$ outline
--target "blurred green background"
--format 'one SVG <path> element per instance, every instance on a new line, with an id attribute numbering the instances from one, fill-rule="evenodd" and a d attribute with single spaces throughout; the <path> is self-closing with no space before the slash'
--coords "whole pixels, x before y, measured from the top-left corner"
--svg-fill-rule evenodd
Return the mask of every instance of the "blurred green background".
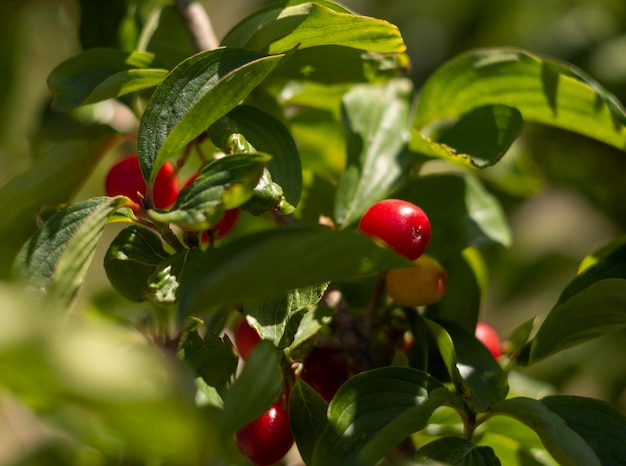
<path id="1" fill-rule="evenodd" d="M 543 317 L 556 301 L 563 287 L 573 278 L 581 260 L 602 244 L 626 232 L 626 153 L 585 138 L 550 128 L 529 125 L 502 163 L 481 173 L 489 189 L 501 199 L 513 228 L 515 245 L 509 250 L 494 248 L 485 251 L 491 282 L 484 302 L 482 318 L 495 326 L 503 336 L 532 316 Z M 565 60 L 582 68 L 626 103 L 626 3 L 622 0 L 510 0 L 503 2 L 484 0 L 350 0 L 342 3 L 359 13 L 389 20 L 400 28 L 413 64 L 409 74 L 418 88 L 435 68 L 449 58 L 471 48 L 485 46 L 513 46 Z M 32 141 L 49 98 L 45 80 L 54 66 L 80 51 L 78 36 L 79 5 L 73 0 L 0 0 L 0 186 L 32 164 Z M 622 331 L 557 355 L 527 371 L 563 393 L 591 396 L 609 401 L 626 413 L 626 339 Z M 251 0 L 230 2 L 204 0 L 219 38 L 223 36 L 236 22 L 266 2 Z M 96 255 L 84 296 L 109 288 L 100 266 L 103 250 Z M 102 162 L 76 198 L 83 198 L 103 194 L 103 180 L 107 164 Z M 123 0 L 108 2 L 112 8 L 126 8 Z M 115 123 L 130 131 L 134 123 L 131 119 L 128 127 L 124 121 Z M 102 40 L 94 30 L 92 43 Z"/>

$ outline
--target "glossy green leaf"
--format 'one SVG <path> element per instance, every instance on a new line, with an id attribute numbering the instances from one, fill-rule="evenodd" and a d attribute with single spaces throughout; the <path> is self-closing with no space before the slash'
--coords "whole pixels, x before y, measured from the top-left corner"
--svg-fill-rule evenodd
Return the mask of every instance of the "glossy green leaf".
<path id="1" fill-rule="evenodd" d="M 610 331 L 615 331 L 626 328 L 626 279 L 610 278 L 595 282 L 587 287 L 564 302 L 555 306 L 550 312 L 540 327 L 530 344 L 530 353 L 528 365 L 560 351 L 599 336 Z"/>
<path id="2" fill-rule="evenodd" d="M 291 4 L 277 5 L 273 8 L 268 8 L 246 18 L 233 28 L 222 41 L 223 46 L 240 47 L 271 54 L 282 53 L 297 47 L 301 49 L 323 45 L 338 45 L 382 53 L 396 53 L 405 51 L 405 46 L 397 27 L 385 21 L 357 15 L 315 2 L 290 2 Z"/>
<path id="3" fill-rule="evenodd" d="M 193 248 L 191 249 L 183 249 L 168 257 L 159 263 L 150 277 L 148 283 L 148 291 L 145 295 L 145 299 L 158 303 L 175 303 L 180 295 L 180 291 L 183 285 L 192 278 L 193 274 L 203 259 L 203 255 L 199 248 Z"/>
<path id="4" fill-rule="evenodd" d="M 425 155 L 439 157 L 455 163 L 470 164 L 475 167 L 484 168 L 493 165 L 505 154 L 522 131 L 523 121 L 521 114 L 517 109 L 502 105 L 487 105 L 470 110 L 451 125 L 438 131 L 438 134 L 430 139 L 414 131 L 412 135 L 410 146 L 414 151 Z"/>
<path id="5" fill-rule="evenodd" d="M 418 450 L 415 458 L 419 461 L 433 460 L 442 462 L 447 465 L 462 466 L 499 466 L 501 463 L 491 448 L 484 446 L 478 446 L 467 440 L 459 437 L 444 437 L 444 438 L 433 441 Z"/>
<path id="6" fill-rule="evenodd" d="M 291 228 L 265 231 L 251 234 L 216 249 L 207 251 L 205 259 L 182 294 L 179 309 L 184 316 L 223 304 L 249 301 L 254 299 L 269 298 L 297 288 L 316 285 L 329 281 L 369 274 L 396 267 L 406 266 L 408 261 L 390 250 L 379 246 L 370 238 L 352 231 L 339 232 L 317 227 L 313 228 Z M 242 282 L 247 286 L 242 289 Z"/>
<path id="7" fill-rule="evenodd" d="M 279 348 L 285 348 L 292 343 L 300 322 L 304 314 L 318 304 L 327 286 L 327 282 L 321 285 L 292 290 L 282 295 L 269 299 L 244 303 L 244 313 L 254 318 L 253 326 L 256 327 L 263 339 L 269 339 Z"/>
<path id="8" fill-rule="evenodd" d="M 48 218 L 41 228 L 22 248 L 14 263 L 14 274 L 19 281 L 23 282 L 36 294 L 44 294 L 67 305 L 71 304 L 79 291 L 101 235 L 109 217 L 115 210 L 129 201 L 124 197 L 101 197 L 91 199 L 62 209 Z"/>
<path id="9" fill-rule="evenodd" d="M 147 293 L 149 277 L 153 274 L 158 264 L 169 255 L 164 248 L 160 237 L 148 229 L 137 226 L 131 226 L 121 231 L 109 246 L 104 258 L 104 268 L 110 282 L 115 289 L 125 297 L 133 301 L 142 301 Z"/>
<path id="10" fill-rule="evenodd" d="M 337 225 L 344 227 L 356 222 L 370 205 L 386 196 L 403 181 L 407 179 L 413 159 L 405 149 L 409 138 L 411 85 L 409 81 L 399 78 L 386 85 L 365 85 L 354 87 L 344 96 L 342 109 L 344 124 L 347 129 L 347 164 L 339 182 L 335 206 L 335 217 Z"/>
<path id="11" fill-rule="evenodd" d="M 250 199 L 267 163 L 270 159 L 268 154 L 234 154 L 214 161 L 204 166 L 196 178 L 180 192 L 174 206 L 168 211 L 149 210 L 149 214 L 152 219 L 165 223 L 172 223 L 186 229 L 197 230 L 207 230 L 220 220 L 226 210 L 238 207 Z"/>
<path id="12" fill-rule="evenodd" d="M 509 246 L 512 242 L 510 229 L 499 201 L 487 191 L 478 179 L 471 175 L 435 174 L 420 177 L 407 183 L 403 188 L 391 195 L 412 202 L 421 207 L 428 216 L 432 227 L 432 234 L 427 253 L 442 260 L 471 246 L 480 246 L 493 243 Z M 445 193 L 445 195 L 433 195 L 433 193 Z"/>
<path id="13" fill-rule="evenodd" d="M 446 120 L 457 118 L 476 108 L 493 104 L 509 106 L 518 109 L 525 120 L 554 126 L 590 137 L 622 149 L 626 148 L 626 114 L 620 102 L 598 83 L 571 65 L 537 56 L 523 50 L 511 48 L 483 48 L 464 53 L 449 61 L 432 74 L 423 87 L 416 112 L 415 128 L 424 131 L 428 125 L 434 126 Z"/>
<path id="14" fill-rule="evenodd" d="M 291 390 L 288 409 L 291 429 L 299 452 L 305 464 L 311 464 L 315 444 L 318 438 L 328 423 L 326 414 L 328 405 L 321 395 L 305 382 L 300 379 L 296 383 Z"/>
<path id="15" fill-rule="evenodd" d="M 47 151 L 40 156 L 31 168 L 11 179 L 0 188 L 0 209 L 3 213 L 0 217 L 0 277 L 7 278 L 11 264 L 22 245 L 37 230 L 35 219 L 39 210 L 46 205 L 52 205 L 68 202 L 83 184 L 102 156 L 119 138 L 111 128 L 99 126 L 77 138 L 72 138 L 59 144 L 52 144 Z M 73 176 L 66 176 L 69 172 Z"/>
<path id="16" fill-rule="evenodd" d="M 282 389 L 282 371 L 279 363 L 281 354 L 269 341 L 260 341 L 250 354 L 239 376 L 229 388 L 224 397 L 224 407 L 221 419 L 221 428 L 222 438 L 230 440 L 230 436 L 240 427 L 260 416 L 278 399 Z"/>
<path id="17" fill-rule="evenodd" d="M 265 56 L 249 51 L 235 48 L 219 48 L 194 55 L 178 65 L 155 90 L 144 112 L 138 131 L 138 154 L 143 175 L 151 187 L 159 169 L 165 161 L 201 134 L 212 124 L 240 103 L 283 59 L 283 55 Z"/>
<path id="18" fill-rule="evenodd" d="M 167 70 L 154 68 L 154 55 L 143 52 L 124 52 L 112 49 L 90 49 L 61 63 L 51 73 L 48 79 L 48 86 L 54 97 L 52 105 L 55 110 L 68 111 L 83 105 L 121 96 L 144 89 L 155 87 L 167 76 Z"/>
<path id="19" fill-rule="evenodd" d="M 624 442 L 626 435 L 626 415 L 605 402 L 595 399 L 577 396 L 550 396 L 540 399 L 542 403 L 563 419 L 569 427 L 578 433 L 593 450 L 603 465 L 620 464 L 626 464 L 626 446 Z"/>
<path id="20" fill-rule="evenodd" d="M 328 423 L 317 440 L 313 455 L 313 465 L 339 465 L 346 464 L 375 465 L 391 448 L 414 432 L 424 428 L 435 409 L 444 404 L 447 399 L 449 392 L 442 384 L 424 372 L 407 368 L 385 367 L 357 374 L 342 385 L 330 404 L 328 412 Z"/>
<path id="21" fill-rule="evenodd" d="M 281 187 L 287 202 L 295 207 L 299 201 L 302 189 L 302 167 L 297 147 L 291 133 L 278 119 L 263 111 L 251 106 L 243 105 L 236 107 L 223 118 L 214 124 L 209 130 L 214 141 L 219 147 L 224 145 L 219 143 L 231 134 L 240 132 L 250 144 L 258 151 L 270 154 L 272 158 L 267 167 L 271 175 L 272 180 Z"/>
<path id="22" fill-rule="evenodd" d="M 581 465 L 600 466 L 600 462 L 593 450 L 575 430 L 568 426 L 564 419 L 556 413 L 549 409 L 547 405 L 538 400 L 522 397 L 508 398 L 493 407 L 493 413 L 510 416 L 525 424 L 535 431 L 548 451 L 561 466 L 576 466 Z"/>

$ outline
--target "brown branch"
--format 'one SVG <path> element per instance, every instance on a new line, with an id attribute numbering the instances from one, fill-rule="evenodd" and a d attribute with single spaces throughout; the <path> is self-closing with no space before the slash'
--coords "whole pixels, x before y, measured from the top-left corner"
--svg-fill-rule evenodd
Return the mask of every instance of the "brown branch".
<path id="1" fill-rule="evenodd" d="M 214 50 L 220 45 L 218 41 L 210 19 L 206 11 L 199 1 L 193 0 L 175 0 L 176 5 L 186 24 L 191 36 L 197 51 Z"/>

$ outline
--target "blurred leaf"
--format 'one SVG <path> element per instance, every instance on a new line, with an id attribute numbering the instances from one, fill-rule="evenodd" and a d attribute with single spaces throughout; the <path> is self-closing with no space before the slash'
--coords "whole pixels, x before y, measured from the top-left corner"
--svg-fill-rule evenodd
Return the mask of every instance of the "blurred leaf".
<path id="1" fill-rule="evenodd" d="M 117 40 L 119 28 L 122 21 L 126 14 L 127 6 L 126 0 L 112 0 L 105 3 L 95 2 L 91 0 L 78 0 L 80 11 L 80 27 L 78 33 L 81 45 L 83 49 L 92 49 L 96 47 L 114 47 L 118 45 Z"/>
<path id="2" fill-rule="evenodd" d="M 446 402 L 449 392 L 442 384 L 424 372 L 408 368 L 386 367 L 357 374 L 342 385 L 330 404 L 328 412 L 328 423 L 317 440 L 313 455 L 313 465 L 333 465 L 346 464 L 375 465 L 394 446 L 411 434 L 425 427 L 434 410 Z"/>
<path id="3" fill-rule="evenodd" d="M 366 82 L 374 82 L 391 79 L 395 77 L 409 66 L 407 55 L 399 54 L 384 54 L 369 52 L 357 48 L 335 45 L 321 45 L 295 51 L 288 61 L 271 76 L 270 80 L 298 80 L 311 81 L 329 84 Z"/>
<path id="4" fill-rule="evenodd" d="M 407 260 L 391 251 L 376 244 L 372 239 L 352 231 L 338 232 L 321 228 L 292 228 L 264 231 L 251 234 L 218 248 L 206 252 L 206 257 L 181 295 L 179 312 L 184 316 L 222 304 L 239 302 L 271 297 L 297 288 L 317 285 L 329 281 L 374 273 L 387 269 L 407 265 Z M 242 290 L 241 283 L 246 283 L 246 288 Z"/>
<path id="5" fill-rule="evenodd" d="M 68 111 L 83 105 L 96 102 L 110 98 L 118 97 L 141 90 L 157 86 L 167 76 L 167 70 L 152 68 L 154 60 L 154 55 L 143 52 L 124 52 L 112 49 L 90 49 L 61 63 L 51 73 L 48 79 L 48 86 L 54 97 L 52 105 L 55 110 Z"/>
<path id="6" fill-rule="evenodd" d="M 422 89 L 416 113 L 415 128 L 423 131 L 429 125 L 435 125 L 452 118 L 458 118 L 476 108 L 493 104 L 509 106 L 518 109 L 525 120 L 546 124 L 581 134 L 622 149 L 626 148 L 626 115 L 620 102 L 599 84 L 572 65 L 536 56 L 522 50 L 510 48 L 483 48 L 464 53 L 445 63 L 429 77 Z"/>
<path id="7" fill-rule="evenodd" d="M 414 132 L 413 136 L 417 141 L 411 140 L 411 148 L 426 155 L 437 156 L 456 163 L 460 160 L 469 159 L 470 164 L 479 168 L 483 168 L 493 165 L 505 154 L 522 131 L 523 121 L 521 114 L 517 109 L 501 105 L 487 105 L 475 108 L 462 115 L 459 119 L 450 126 L 445 128 L 435 137 L 437 142 L 431 142 L 431 150 L 424 150 L 425 137 Z"/>
<path id="8" fill-rule="evenodd" d="M 203 259 L 203 255 L 200 249 L 196 248 L 187 249 L 185 248 L 166 258 L 158 264 L 153 274 L 150 276 L 148 284 L 149 291 L 145 296 L 147 300 L 158 303 L 175 303 L 180 295 L 180 290 L 183 285 L 190 280 L 196 269 Z"/>
<path id="9" fill-rule="evenodd" d="M 626 437 L 626 415 L 604 402 L 595 399 L 576 396 L 551 396 L 541 399 L 542 403 L 564 420 L 570 428 L 577 432 L 594 451 L 602 465 L 619 464 L 626 464 L 626 447 L 623 442 Z"/>
<path id="10" fill-rule="evenodd" d="M 179 64 L 163 81 L 152 95 L 141 120 L 138 133 L 138 153 L 143 175 L 151 187 L 159 169 L 165 161 L 205 131 L 208 127 L 235 107 L 283 60 L 283 55 L 266 57 L 250 51 L 233 48 L 221 48 L 196 54 Z"/>
<path id="11" fill-rule="evenodd" d="M 498 200 L 486 190 L 478 179 L 470 175 L 461 176 L 452 174 L 434 174 L 420 177 L 407 183 L 404 187 L 391 195 L 412 202 L 421 207 L 428 216 L 432 227 L 432 234 L 427 253 L 442 260 L 470 246 L 479 246 L 494 243 L 511 246 L 511 233 L 502 208 Z M 434 193 L 445 193 L 445 195 L 434 195 Z"/>
<path id="12" fill-rule="evenodd" d="M 309 385 L 300 378 L 292 388 L 289 400 L 289 405 L 288 409 L 291 429 L 300 454 L 305 464 L 311 464 L 316 441 L 328 423 L 326 413 L 328 405 L 321 395 Z"/>
<path id="13" fill-rule="evenodd" d="M 73 138 L 62 143 L 52 145 L 36 162 L 34 166 L 10 180 L 0 188 L 0 259 L 0 277 L 8 277 L 10 267 L 18 250 L 28 238 L 35 232 L 37 227 L 35 220 L 38 210 L 45 205 L 52 205 L 69 201 L 83 184 L 102 156 L 119 138 L 111 128 L 99 126 L 75 139 Z"/>
<path id="14" fill-rule="evenodd" d="M 168 256 L 163 247 L 161 238 L 153 232 L 145 228 L 137 226 L 131 226 L 121 231 L 109 246 L 104 258 L 104 268 L 110 282 L 116 290 L 125 297 L 133 301 L 143 301 L 148 290 L 148 280 L 160 262 Z"/>
<path id="15" fill-rule="evenodd" d="M 318 3 L 297 1 L 274 5 L 249 16 L 231 29 L 222 42 L 222 46 L 240 47 L 271 54 L 283 53 L 296 47 L 300 49 L 323 45 L 340 45 L 382 53 L 394 53 L 403 52 L 406 48 L 397 27 L 385 21 L 352 14 L 335 6 L 331 7 L 328 2 Z"/>
<path id="16" fill-rule="evenodd" d="M 167 5 L 162 8 L 155 9 L 148 19 L 143 29 L 139 42 L 138 49 L 153 53 L 160 62 L 170 69 L 174 68 L 180 62 L 196 53 L 195 47 L 183 18 L 177 8 L 173 5 Z"/>
<path id="17" fill-rule="evenodd" d="M 567 425 L 563 418 L 553 411 L 545 404 L 540 401 L 523 397 L 517 397 L 504 400 L 493 407 L 492 413 L 510 416 L 525 424 L 535 431 L 548 451 L 561 466 L 575 466 L 579 465 L 600 466 L 600 461 L 594 452 L 579 434 Z"/>
<path id="18" fill-rule="evenodd" d="M 214 124 L 209 130 L 214 141 L 219 147 L 223 146 L 218 142 L 233 133 L 241 133 L 250 144 L 258 151 L 270 154 L 272 158 L 267 166 L 273 181 L 281 187 L 287 202 L 295 207 L 299 201 L 302 189 L 302 167 L 295 142 L 289 130 L 277 119 L 263 111 L 251 106 L 242 105 L 234 108 L 223 118 Z"/>
<path id="19" fill-rule="evenodd" d="M 363 85 L 352 88 L 343 98 L 343 120 L 348 132 L 347 141 L 347 163 L 339 184 L 335 206 L 335 218 L 338 225 L 345 227 L 357 221 L 369 206 L 380 199 L 387 197 L 388 193 L 408 177 L 413 159 L 405 149 L 408 141 L 410 121 L 409 117 L 412 86 L 408 80 L 398 79 L 386 85 Z"/>
<path id="20" fill-rule="evenodd" d="M 214 161 L 204 166 L 196 178 L 180 192 L 172 209 L 168 211 L 149 210 L 149 214 L 152 219 L 165 223 L 172 223 L 183 228 L 194 230 L 207 230 L 221 219 L 226 210 L 236 208 L 240 206 L 252 197 L 254 189 L 259 181 L 264 169 L 270 158 L 267 154 L 255 153 L 257 154 L 234 154 Z"/>
<path id="21" fill-rule="evenodd" d="M 230 437 L 239 428 L 263 414 L 272 404 L 278 400 L 282 387 L 282 372 L 279 362 L 281 354 L 269 341 L 262 340 L 255 347 L 248 357 L 241 373 L 226 393 L 224 400 L 224 408 L 221 419 L 221 430 L 222 438 L 231 441 Z"/>
<path id="22" fill-rule="evenodd" d="M 491 448 L 486 446 L 477 446 L 465 439 L 458 437 L 444 437 L 444 438 L 433 441 L 418 450 L 415 458 L 419 461 L 425 461 L 431 459 L 443 462 L 447 465 L 472 466 L 499 466 L 501 463 Z"/>
<path id="23" fill-rule="evenodd" d="M 19 281 L 23 282 L 36 294 L 44 294 L 68 306 L 73 302 L 81 286 L 108 217 L 118 208 L 129 201 L 124 197 L 101 197 L 91 199 L 62 209 L 47 219 L 41 228 L 24 246 L 16 258 L 14 265 L 14 274 Z"/>
<path id="24" fill-rule="evenodd" d="M 599 336 L 607 332 L 626 328 L 626 279 L 610 278 L 595 282 L 587 287 L 564 302 L 556 305 L 550 312 L 529 344 L 530 353 L 527 361 L 521 360 L 522 363 L 531 364 L 560 351 Z"/>

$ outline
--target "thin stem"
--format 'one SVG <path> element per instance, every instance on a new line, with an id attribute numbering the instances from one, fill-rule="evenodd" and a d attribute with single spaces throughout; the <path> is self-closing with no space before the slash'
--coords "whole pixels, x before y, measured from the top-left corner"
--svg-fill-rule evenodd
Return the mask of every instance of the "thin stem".
<path id="1" fill-rule="evenodd" d="M 209 16 L 203 6 L 198 1 L 192 0 L 175 0 L 176 5 L 185 22 L 190 33 L 196 49 L 198 52 L 215 49 L 220 45 L 218 41 Z"/>

